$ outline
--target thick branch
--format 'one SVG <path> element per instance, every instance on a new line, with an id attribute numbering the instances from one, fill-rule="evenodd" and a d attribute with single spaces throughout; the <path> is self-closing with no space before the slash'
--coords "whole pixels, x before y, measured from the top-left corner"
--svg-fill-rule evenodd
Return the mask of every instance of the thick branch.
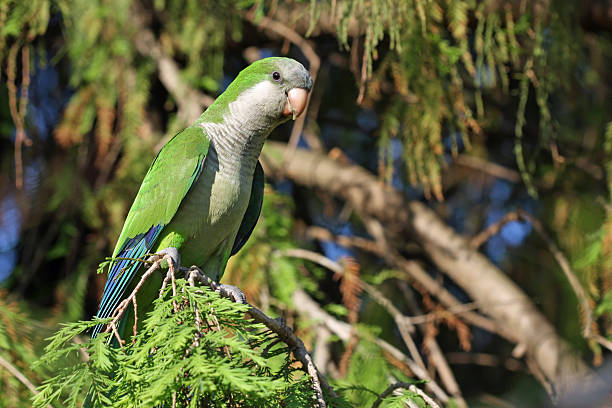
<path id="1" fill-rule="evenodd" d="M 504 273 L 470 245 L 468 241 L 443 222 L 434 212 L 423 204 L 415 201 L 407 202 L 399 192 L 380 183 L 376 177 L 361 167 L 340 164 L 322 155 L 299 149 L 285 159 L 286 144 L 269 142 L 264 149 L 263 160 L 269 173 L 278 177 L 287 177 L 302 185 L 324 190 L 348 201 L 358 213 L 376 218 L 383 223 L 389 234 L 398 238 L 409 234 L 422 245 L 424 251 L 440 270 L 449 276 L 458 284 L 481 306 L 482 310 L 514 334 L 518 343 L 523 344 L 538 368 L 557 391 L 563 394 L 575 386 L 572 381 L 591 372 L 587 366 L 556 333 L 554 328 L 538 310 L 522 290 Z"/>

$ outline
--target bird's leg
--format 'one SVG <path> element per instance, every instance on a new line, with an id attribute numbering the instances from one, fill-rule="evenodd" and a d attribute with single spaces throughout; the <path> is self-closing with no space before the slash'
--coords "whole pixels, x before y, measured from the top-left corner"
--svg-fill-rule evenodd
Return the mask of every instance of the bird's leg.
<path id="1" fill-rule="evenodd" d="M 169 264 L 172 263 L 172 267 L 176 270 L 180 267 L 180 255 L 176 247 L 168 247 L 158 252 L 151 256 L 148 260 L 154 262 L 163 259 Z M 167 265 L 162 265 L 163 268 Z"/>
<path id="2" fill-rule="evenodd" d="M 205 274 L 204 274 L 202 270 L 196 266 L 192 266 L 187 273 L 186 277 L 192 283 L 195 277 L 202 283 L 207 286 L 212 290 L 219 293 L 221 295 L 228 298 L 237 303 L 246 304 L 246 297 L 242 291 L 238 287 L 225 284 L 220 284 Z"/>

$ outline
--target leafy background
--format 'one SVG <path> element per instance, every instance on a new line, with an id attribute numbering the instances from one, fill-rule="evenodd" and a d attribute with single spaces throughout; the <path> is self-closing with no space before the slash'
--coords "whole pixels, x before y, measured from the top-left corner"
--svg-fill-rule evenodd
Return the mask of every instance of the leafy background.
<path id="1" fill-rule="evenodd" d="M 55 374 L 34 364 L 60 323 L 89 319 L 95 312 L 106 276 L 96 274 L 97 265 L 111 253 L 127 210 L 156 151 L 203 108 L 254 58 L 286 54 L 307 64 L 316 80 L 305 121 L 279 128 L 270 138 L 328 156 L 343 165 L 359 164 L 409 200 L 422 201 L 465 238 L 474 237 L 494 224 L 500 228 L 485 236 L 479 250 L 516 282 L 578 354 L 593 367 L 604 366 L 612 333 L 612 256 L 610 179 L 612 146 L 610 80 L 612 48 L 609 2 L 424 0 L 282 1 L 0 0 L 0 144 L 0 356 L 36 386 Z M 444 308 L 423 288 L 399 290 L 407 279 L 385 255 L 335 241 L 321 232 L 376 241 L 370 221 L 344 201 L 328 192 L 269 174 L 262 216 L 248 245 L 231 261 L 223 281 L 242 287 L 249 301 L 274 316 L 283 316 L 324 365 L 323 369 L 352 405 L 369 406 L 391 382 L 412 377 L 410 370 L 377 347 L 372 338 L 382 339 L 406 351 L 395 320 L 358 281 L 369 282 L 405 315 L 434 315 L 413 336 L 423 358 L 436 377 L 427 341 L 435 337 L 455 376 L 463 397 L 470 405 L 543 404 L 550 398 L 525 359 L 512 356 L 513 345 L 498 335 L 474 327 Z M 302 289 L 330 314 L 369 335 L 342 341 L 295 308 L 293 294 Z M 31 390 L 3 365 L 0 406 L 30 406 Z M 553 242 L 577 277 L 594 321 L 586 323 L 574 292 L 548 243 Z M 422 263 L 432 276 L 440 276 L 417 241 L 391 241 L 399 256 Z M 335 273 L 292 250 L 298 247 L 317 253 L 343 266 L 343 273 Z M 458 300 L 470 302 L 464 289 L 445 278 L 442 283 Z M 507 214 L 519 209 L 529 215 L 497 224 Z M 585 323 L 592 335 L 583 336 Z"/>

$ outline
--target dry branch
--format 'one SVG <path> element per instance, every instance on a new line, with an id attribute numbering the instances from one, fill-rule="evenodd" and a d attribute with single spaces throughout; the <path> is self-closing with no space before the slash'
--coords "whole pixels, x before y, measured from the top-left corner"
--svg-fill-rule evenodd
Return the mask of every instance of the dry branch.
<path id="1" fill-rule="evenodd" d="M 298 290 L 293 293 L 292 299 L 298 312 L 323 325 L 344 342 L 348 342 L 353 332 L 353 327 L 349 324 L 339 320 L 329 314 L 325 311 L 307 294 L 302 290 Z M 403 363 L 413 372 L 416 377 L 427 382 L 426 386 L 441 402 L 446 403 L 449 401 L 449 396 L 424 369 L 401 351 L 392 345 L 377 337 L 369 340 L 371 340 L 382 350 Z"/>
<path id="2" fill-rule="evenodd" d="M 135 7 L 133 15 L 133 23 L 140 28 L 134 38 L 136 48 L 139 53 L 143 55 L 151 58 L 156 62 L 158 71 L 158 77 L 166 89 L 173 97 L 178 107 L 178 118 L 185 123 L 190 123 L 196 120 L 205 108 L 214 102 L 214 98 L 190 87 L 181 77 L 179 65 L 175 62 L 173 58 L 167 55 L 151 30 L 143 27 L 147 26 L 144 22 L 148 19 L 147 11 L 139 7 Z"/>
<path id="3" fill-rule="evenodd" d="M 348 201 L 359 214 L 373 217 L 382 222 L 388 235 L 402 241 L 407 236 L 420 243 L 425 253 L 438 269 L 449 276 L 480 305 L 482 310 L 513 334 L 517 342 L 524 345 L 529 356 L 544 376 L 554 387 L 556 393 L 564 394 L 576 387 L 575 379 L 591 376 L 591 371 L 584 362 L 556 332 L 554 328 L 540 312 L 522 290 L 504 273 L 470 245 L 468 241 L 443 222 L 431 209 L 416 201 L 406 201 L 400 193 L 388 186 L 382 185 L 374 175 L 356 165 L 342 165 L 322 155 L 298 149 L 289 157 L 285 159 L 286 145 L 269 141 L 263 152 L 263 161 L 269 174 L 279 177 L 287 177 L 304 186 L 324 190 Z"/>
<path id="4" fill-rule="evenodd" d="M 1 356 L 0 357 L 0 366 L 4 367 L 8 372 L 18 380 L 36 396 L 39 392 L 36 388 L 26 376 L 22 374 L 19 370 L 8 361 Z"/>
<path id="5" fill-rule="evenodd" d="M 460 302 L 434 278 L 430 276 L 418 262 L 408 260 L 400 255 L 394 250 L 378 242 L 358 237 L 352 237 L 340 235 L 335 235 L 322 227 L 309 227 L 306 233 L 309 236 L 317 239 L 330 240 L 344 246 L 349 246 L 376 254 L 381 257 L 389 264 L 403 272 L 411 279 L 420 285 L 431 294 L 437 297 L 441 304 L 445 306 L 450 313 L 461 314 L 463 320 L 475 326 L 496 334 L 512 342 L 517 342 L 515 335 L 501 324 L 473 311 L 476 307 L 474 302 L 466 305 Z M 418 315 L 413 323 L 417 325 L 428 322 Z"/>
<path id="6" fill-rule="evenodd" d="M 492 236 L 500 232 L 504 225 L 512 221 L 516 221 L 521 220 L 529 222 L 534 229 L 544 241 L 563 272 L 578 300 L 582 317 L 583 335 L 587 340 L 591 340 L 612 351 L 612 343 L 608 340 L 594 332 L 593 328 L 595 324 L 593 317 L 593 313 L 589 299 L 583 287 L 578 278 L 572 269 L 569 262 L 564 254 L 559 248 L 548 234 L 539 220 L 527 212 L 519 209 L 515 211 L 508 213 L 500 220 L 487 228 L 475 236 L 471 241 L 472 246 L 478 248 Z"/>
<path id="7" fill-rule="evenodd" d="M 408 390 L 418 395 L 426 402 L 427 406 L 434 408 L 439 408 L 439 405 L 434 401 L 427 395 L 413 384 L 406 383 L 402 382 L 396 382 L 398 383 L 391 384 L 377 399 L 372 406 L 372 408 L 376 408 L 380 406 L 384 398 L 388 396 L 394 391 L 401 388 L 410 389 Z"/>

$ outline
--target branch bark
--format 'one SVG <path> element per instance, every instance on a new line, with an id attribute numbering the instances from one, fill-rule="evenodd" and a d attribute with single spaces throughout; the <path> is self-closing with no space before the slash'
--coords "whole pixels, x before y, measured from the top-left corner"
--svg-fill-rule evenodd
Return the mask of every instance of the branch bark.
<path id="1" fill-rule="evenodd" d="M 322 309 L 317 302 L 312 299 L 307 293 L 300 289 L 294 292 L 292 298 L 296 309 L 299 313 L 307 316 L 323 325 L 344 342 L 348 342 L 353 331 L 353 327 L 348 323 L 339 320 L 335 318 Z M 449 397 L 446 393 L 429 374 L 428 372 L 394 346 L 375 336 L 375 338 L 370 339 L 382 350 L 403 363 L 413 372 L 416 377 L 422 380 L 427 381 L 426 386 L 438 399 L 444 403 L 449 403 Z"/>
<path id="2" fill-rule="evenodd" d="M 376 218 L 382 222 L 389 233 L 397 239 L 410 235 L 412 239 L 420 243 L 424 251 L 434 264 L 459 285 L 481 306 L 482 310 L 514 334 L 517 342 L 525 347 L 527 354 L 557 393 L 563 395 L 573 389 L 577 378 L 592 377 L 590 369 L 585 363 L 556 332 L 554 328 L 519 287 L 483 255 L 474 249 L 467 240 L 447 225 L 430 209 L 420 202 L 404 200 L 400 193 L 388 186 L 381 184 L 377 177 L 357 165 L 342 165 L 322 155 L 299 149 L 288 157 L 284 156 L 287 148 L 283 143 L 268 142 L 262 156 L 266 171 L 276 177 L 287 177 L 302 185 L 327 191 L 349 202 L 358 213 Z"/>

